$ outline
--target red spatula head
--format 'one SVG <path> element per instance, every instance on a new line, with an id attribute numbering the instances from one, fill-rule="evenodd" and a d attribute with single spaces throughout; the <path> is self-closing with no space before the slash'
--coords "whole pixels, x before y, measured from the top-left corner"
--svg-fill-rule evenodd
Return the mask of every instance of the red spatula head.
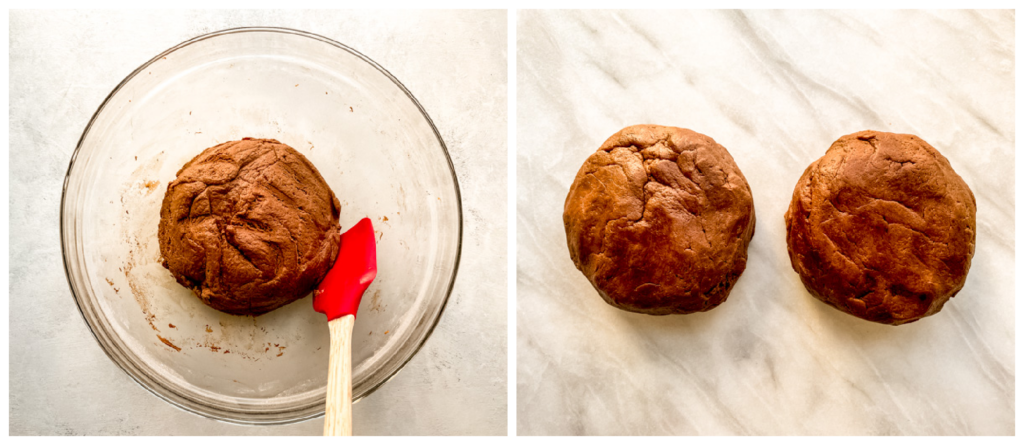
<path id="1" fill-rule="evenodd" d="M 341 236 L 340 249 L 336 261 L 316 290 L 313 301 L 314 309 L 327 315 L 328 321 L 350 314 L 355 317 L 363 294 L 376 276 L 376 249 L 374 231 L 370 219 L 364 218 Z"/>

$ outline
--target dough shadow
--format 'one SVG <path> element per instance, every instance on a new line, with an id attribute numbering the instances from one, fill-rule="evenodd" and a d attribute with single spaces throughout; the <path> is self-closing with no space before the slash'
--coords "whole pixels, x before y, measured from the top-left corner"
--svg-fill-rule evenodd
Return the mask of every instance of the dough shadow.
<path id="1" fill-rule="evenodd" d="M 834 339 L 837 346 L 843 347 L 856 346 L 868 353 L 881 347 L 891 347 L 893 342 L 907 342 L 914 343 L 920 339 L 925 340 L 933 337 L 932 331 L 943 327 L 940 319 L 947 308 L 937 314 L 906 324 L 895 326 L 865 320 L 841 311 L 817 299 L 805 289 L 801 289 L 799 297 L 807 299 L 813 304 L 807 304 L 809 311 L 805 311 L 806 316 L 810 318 L 809 322 L 827 329 L 827 334 Z"/>
<path id="2" fill-rule="evenodd" d="M 737 314 L 729 314 L 728 306 L 737 304 L 729 300 L 734 296 L 730 295 L 729 299 L 718 306 L 708 311 L 686 314 L 652 315 L 631 312 L 615 308 L 615 315 L 636 331 L 646 336 L 653 335 L 668 334 L 684 336 L 694 336 L 711 331 L 719 327 L 723 318 L 727 320 Z"/>

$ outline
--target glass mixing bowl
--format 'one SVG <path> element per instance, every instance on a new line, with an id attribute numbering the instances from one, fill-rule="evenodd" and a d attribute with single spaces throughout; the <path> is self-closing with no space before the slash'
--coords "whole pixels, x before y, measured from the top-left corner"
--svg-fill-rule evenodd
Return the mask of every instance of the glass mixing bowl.
<path id="1" fill-rule="evenodd" d="M 418 351 L 438 321 L 455 279 L 461 248 L 461 205 L 457 180 L 444 143 L 427 114 L 408 90 L 380 65 L 344 45 L 311 33 L 279 28 L 239 28 L 203 35 L 163 52 L 133 72 L 108 95 L 84 131 L 69 166 L 61 206 L 61 233 L 66 275 L 79 308 L 105 352 L 136 381 L 161 398 L 188 411 L 224 421 L 247 424 L 289 423 L 323 415 L 327 374 L 329 334 L 325 316 L 312 310 L 311 295 L 262 316 L 232 316 L 207 307 L 189 290 L 178 284 L 161 264 L 157 234 L 159 211 L 167 186 L 182 165 L 209 146 L 245 137 L 273 138 L 291 146 L 311 160 L 341 201 L 341 223 L 344 231 L 364 216 L 372 219 L 378 238 L 378 276 L 363 297 L 353 335 L 353 396 L 356 401 L 389 380 Z"/>

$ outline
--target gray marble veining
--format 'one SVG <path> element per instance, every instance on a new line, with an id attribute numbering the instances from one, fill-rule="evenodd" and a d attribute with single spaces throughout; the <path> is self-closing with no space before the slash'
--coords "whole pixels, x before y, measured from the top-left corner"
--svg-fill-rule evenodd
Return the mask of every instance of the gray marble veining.
<path id="1" fill-rule="evenodd" d="M 876 434 L 883 435 L 1014 434 L 1014 13 L 1010 11 L 856 11 L 677 11 L 520 11 L 518 16 L 517 83 L 517 430 L 519 434 Z M 788 262 L 783 217 L 799 175 L 840 136 L 865 129 L 917 134 L 941 151 L 974 191 L 978 204 L 976 252 L 965 288 L 938 315 L 896 328 L 865 322 L 834 310 L 809 295 Z M 757 220 L 746 269 L 726 303 L 708 313 L 655 317 L 623 312 L 604 303 L 569 259 L 561 217 L 566 192 L 582 162 L 609 136 L 625 126 L 642 123 L 680 126 L 707 134 L 729 149 L 753 189 Z"/>
<path id="2" fill-rule="evenodd" d="M 464 215 L 462 262 L 454 290 L 439 324 L 423 348 L 393 379 L 354 406 L 354 431 L 364 435 L 435 434 L 504 435 L 507 431 L 507 306 L 506 294 L 507 166 L 507 14 L 503 11 L 258 11 L 12 11 L 10 27 L 10 432 L 15 435 L 165 435 L 320 435 L 323 418 L 286 426 L 246 427 L 221 423 L 178 410 L 137 385 L 103 353 L 77 309 L 64 276 L 58 227 L 62 183 L 73 151 L 85 125 L 106 95 L 130 72 L 155 55 L 187 39 L 216 30 L 242 26 L 280 26 L 306 30 L 344 43 L 374 59 L 402 81 L 427 110 L 447 144 L 461 184 Z"/>

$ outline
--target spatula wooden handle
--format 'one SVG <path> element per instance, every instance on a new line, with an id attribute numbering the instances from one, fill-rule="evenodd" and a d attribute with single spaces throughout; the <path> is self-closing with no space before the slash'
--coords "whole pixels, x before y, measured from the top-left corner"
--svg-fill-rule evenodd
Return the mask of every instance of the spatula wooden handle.
<path id="1" fill-rule="evenodd" d="M 328 377 L 324 431 L 324 436 L 352 436 L 352 430 L 351 338 L 355 319 L 354 315 L 346 315 L 329 321 L 330 339 L 329 372 Z"/>

